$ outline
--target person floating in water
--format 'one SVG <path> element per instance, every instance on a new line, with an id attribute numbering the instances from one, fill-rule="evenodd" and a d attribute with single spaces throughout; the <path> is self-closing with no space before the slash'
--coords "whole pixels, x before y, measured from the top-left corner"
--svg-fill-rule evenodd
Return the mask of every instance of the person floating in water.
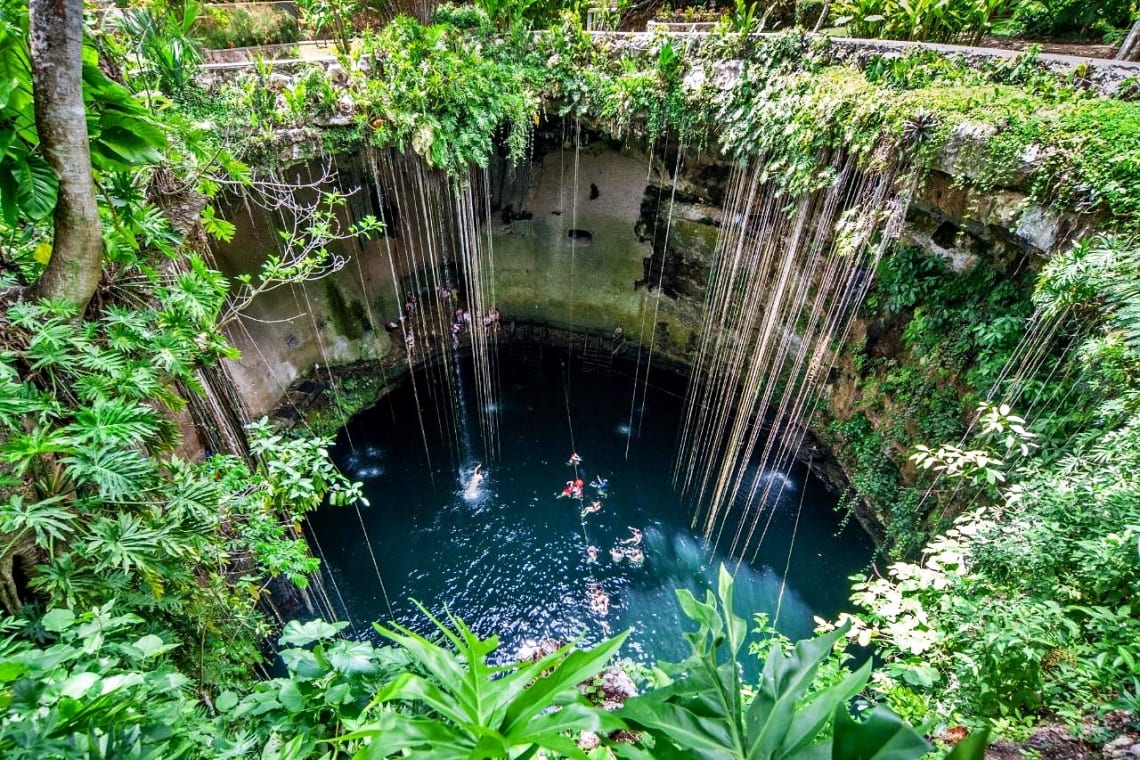
<path id="1" fill-rule="evenodd" d="M 621 541 L 622 544 L 635 547 L 641 544 L 643 537 L 642 531 L 637 528 L 630 526 L 628 526 L 631 533 L 631 537 Z"/>
<path id="2" fill-rule="evenodd" d="M 644 564 L 645 558 L 644 552 L 640 548 L 632 547 L 624 550 L 624 554 L 632 566 L 639 567 Z"/>
<path id="3" fill-rule="evenodd" d="M 582 463 L 582 459 L 576 452 L 572 452 L 569 459 L 567 463 L 568 465 L 577 466 Z"/>
<path id="4" fill-rule="evenodd" d="M 598 492 L 600 496 L 604 496 L 606 491 L 608 488 L 608 480 L 597 474 L 590 483 L 590 486 Z"/>
<path id="5" fill-rule="evenodd" d="M 583 499 L 583 494 L 584 482 L 579 478 L 572 480 L 568 480 L 565 485 L 560 494 L 558 494 L 558 498 L 566 497 L 578 499 Z"/>
<path id="6" fill-rule="evenodd" d="M 590 504 L 585 507 L 581 510 L 581 517 L 585 518 L 584 517 L 588 514 L 601 510 L 602 506 L 600 501 L 595 500 Z"/>
<path id="7" fill-rule="evenodd" d="M 586 548 L 587 563 L 597 563 L 598 551 L 597 547 L 591 545 Z"/>
<path id="8" fill-rule="evenodd" d="M 601 616 L 607 615 L 610 601 L 608 594 L 606 594 L 600 584 L 595 584 L 591 587 L 590 594 L 590 606 L 592 611 Z"/>
<path id="9" fill-rule="evenodd" d="M 468 482 L 464 491 L 464 497 L 469 499 L 477 497 L 479 492 L 479 487 L 484 477 L 481 471 L 481 464 L 477 464 Z"/>

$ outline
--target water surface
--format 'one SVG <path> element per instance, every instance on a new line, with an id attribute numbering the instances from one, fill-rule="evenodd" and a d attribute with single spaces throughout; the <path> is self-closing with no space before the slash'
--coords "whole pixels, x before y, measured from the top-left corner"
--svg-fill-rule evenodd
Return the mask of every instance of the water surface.
<path id="1" fill-rule="evenodd" d="M 366 543 L 356 510 L 326 507 L 310 519 L 357 635 L 372 636 L 370 622 L 393 619 L 424 633 L 431 628 L 411 600 L 418 600 L 435 614 L 456 613 L 481 635 L 498 634 L 506 657 L 528 644 L 546 639 L 596 641 L 608 634 L 633 629 L 623 654 L 641 662 L 681 658 L 687 651 L 679 632 L 692 626 L 680 613 L 674 589 L 687 588 L 700 597 L 715 584 L 717 566 L 724 561 L 737 573 L 736 604 L 740 614 L 766 613 L 788 637 L 810 636 L 814 614 L 829 618 L 849 607 L 847 575 L 863 570 L 871 557 L 871 542 L 855 525 L 841 528 L 833 496 L 801 469 L 763 474 L 785 486 L 769 505 L 771 520 L 756 560 L 739 566 L 690 530 L 692 508 L 672 488 L 672 470 L 685 381 L 654 367 L 648 389 L 643 388 L 645 369 L 617 362 L 611 372 L 587 373 L 555 349 L 521 351 L 499 355 L 499 455 L 493 458 L 483 448 L 471 367 L 440 367 L 425 371 L 352 420 L 339 437 L 333 456 L 348 477 L 362 481 L 372 506 L 359 510 L 369 538 Z M 609 481 L 604 495 L 587 485 L 582 500 L 557 496 L 576 471 L 567 461 L 574 451 L 582 458 L 577 474 L 588 484 L 598 475 Z M 612 561 L 610 551 L 632 538 L 631 527 L 642 531 L 643 565 Z M 590 605 L 591 593 L 598 584 L 610 600 L 605 616 Z M 484 480 L 469 489 L 475 464 L 482 464 Z M 583 516 L 581 509 L 597 499 L 602 509 Z M 587 556 L 590 545 L 597 549 L 596 562 Z M 640 376 L 634 398 L 634 373 Z"/>

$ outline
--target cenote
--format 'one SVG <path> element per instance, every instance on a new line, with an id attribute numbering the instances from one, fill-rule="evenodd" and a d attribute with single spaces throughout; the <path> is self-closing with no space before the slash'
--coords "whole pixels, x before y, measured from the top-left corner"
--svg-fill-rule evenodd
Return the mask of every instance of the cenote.
<path id="1" fill-rule="evenodd" d="M 334 457 L 347 476 L 363 482 L 371 505 L 358 513 L 352 508 L 325 508 L 312 517 L 310 526 L 324 555 L 328 571 L 357 636 L 374 637 L 370 623 L 392 620 L 425 633 L 432 627 L 413 600 L 437 615 L 449 612 L 464 619 L 478 634 L 501 637 L 500 657 L 512 657 L 522 648 L 547 639 L 593 643 L 627 628 L 633 630 L 622 654 L 638 662 L 678 659 L 687 651 L 679 632 L 687 628 L 673 590 L 685 587 L 701 598 L 713 586 L 720 562 L 736 573 L 736 604 L 739 614 L 765 613 L 790 638 L 810 636 L 814 616 L 832 617 L 847 607 L 847 576 L 865 569 L 873 551 L 870 540 L 856 525 L 843 525 L 832 495 L 802 467 L 763 476 L 785 480 L 766 506 L 772 516 L 757 557 L 740 565 L 690 529 L 692 509 L 673 489 L 672 474 L 686 380 L 654 367 L 645 388 L 645 367 L 617 360 L 610 369 L 588 372 L 562 348 L 514 343 L 500 349 L 496 363 L 500 382 L 497 410 L 500 455 L 492 459 L 484 454 L 471 361 L 423 369 L 352 419 L 338 437 Z M 575 470 L 567 461 L 575 450 L 582 459 L 578 475 L 589 485 L 597 475 L 609 481 L 604 496 L 587 484 L 582 500 L 558 497 Z M 632 527 L 643 531 L 644 562 L 614 561 L 610 549 L 628 545 Z M 598 584 L 609 597 L 609 610 L 604 616 L 590 606 L 591 590 Z M 468 488 L 475 465 L 482 464 L 485 478 L 476 488 Z M 603 508 L 583 516 L 581 510 L 597 499 Z M 589 546 L 597 548 L 597 561 L 588 559 Z"/>

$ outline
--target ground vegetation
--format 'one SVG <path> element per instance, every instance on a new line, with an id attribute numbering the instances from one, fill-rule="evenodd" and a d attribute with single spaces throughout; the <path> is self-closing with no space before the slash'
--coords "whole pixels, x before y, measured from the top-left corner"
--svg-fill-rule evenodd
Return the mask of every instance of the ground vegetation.
<path id="1" fill-rule="evenodd" d="M 291 621 L 272 632 L 271 582 L 285 578 L 305 604 L 320 596 L 299 525 L 322 502 L 360 503 L 359 490 L 330 464 L 327 440 L 251 425 L 245 449 L 190 462 L 177 454 L 179 416 L 205 370 L 234 355 L 219 326 L 232 313 L 231 286 L 195 249 L 198 234 L 231 235 L 210 199 L 258 180 L 243 159 L 273 166 L 277 135 L 317 117 L 339 124 L 326 132 L 341 151 L 367 143 L 410 150 L 459 179 L 503 144 L 510 159 L 525 160 L 533 123 L 547 112 L 596 122 L 615 136 L 641 140 L 669 130 L 740 159 L 756 159 L 789 195 L 831 181 L 820 155 L 844 149 L 873 172 L 887 150 L 906 151 L 919 181 L 965 127 L 987 131 L 968 181 L 981 191 L 1024 181 L 1035 203 L 1082 212 L 1110 231 L 1140 222 L 1140 110 L 1135 102 L 1093 94 L 1080 80 L 1042 72 L 1031 56 L 980 70 L 926 54 L 841 67 L 821 44 L 794 33 L 762 41 L 739 32 L 752 29 L 748 8 L 697 51 L 662 36 L 642 51 L 616 51 L 594 43 L 572 13 L 534 37 L 522 33 L 550 18 L 550 9 L 524 2 L 441 8 L 431 24 L 404 18 L 355 40 L 337 25 L 341 63 L 282 78 L 266 64 L 207 89 L 198 84 L 193 25 L 184 17 L 137 16 L 97 38 L 71 35 L 70 77 L 83 82 L 81 128 L 90 156 L 57 165 L 52 107 L 77 103 L 39 84 L 36 71 L 56 50 L 48 35 L 21 43 L 42 22 L 17 0 L 0 4 L 0 196 L 4 300 L 0 360 L 0 601 L 7 611 L 0 651 L 0 747 L 7 756 L 385 757 L 439 743 L 458 757 L 531 756 L 540 749 L 583 758 L 579 731 L 599 735 L 592 757 L 858 757 L 883 746 L 911 758 L 929 749 L 922 737 L 871 698 L 930 730 L 953 721 L 1011 732 L 1044 715 L 1078 724 L 1097 703 L 1136 711 L 1138 532 L 1136 462 L 1137 246 L 1124 234 L 1077 244 L 1043 271 L 1034 304 L 985 264 L 958 273 L 901 248 L 882 272 L 870 312 L 897 320 L 910 363 L 854 356 L 876 378 L 871 400 L 898 420 L 875 428 L 865 415 L 842 428 L 868 480 L 856 485 L 898 505 L 901 552 L 923 544 L 931 507 L 890 482 L 882 451 L 926 441 L 913 463 L 956 508 L 936 515 L 957 522 L 910 562 L 856 588 L 865 612 L 838 629 L 880 647 L 887 664 L 872 680 L 866 665 L 849 671 L 835 631 L 798 646 L 768 635 L 760 683 L 745 684 L 738 668 L 748 626 L 731 609 L 731 580 L 722 573 L 718 598 L 679 600 L 699 629 L 687 635 L 692 656 L 646 678 L 647 692 L 614 712 L 598 709 L 581 690 L 607 665 L 621 637 L 588 651 L 566 646 L 532 664 L 509 662 L 457 620 L 438 621 L 435 640 L 393 626 L 378 631 L 394 648 L 340 636 L 344 624 Z M 1049 413 L 1032 419 L 1002 405 L 1002 375 L 1019 324 L 1031 311 L 1061 320 L 1072 338 L 1058 350 L 1066 370 L 1050 380 Z M 325 271 L 329 235 L 317 211 L 314 230 L 297 232 L 298 259 L 271 259 L 269 269 L 236 284 L 245 293 Z M 73 253 L 60 237 L 75 232 L 70 181 L 88 182 L 84 253 Z M 55 289 L 43 273 L 61 265 L 96 271 L 81 290 Z M 254 680 L 267 638 L 279 647 L 286 674 Z M 987 386 L 998 391 L 965 440 L 955 440 Z M 744 61 L 734 83 L 719 81 L 715 64 L 729 56 Z M 868 709 L 853 723 L 847 703 L 859 693 Z M 194 213 L 172 216 L 171 195 L 187 200 Z M 978 752 L 977 739 L 958 748 L 958 758 Z"/>

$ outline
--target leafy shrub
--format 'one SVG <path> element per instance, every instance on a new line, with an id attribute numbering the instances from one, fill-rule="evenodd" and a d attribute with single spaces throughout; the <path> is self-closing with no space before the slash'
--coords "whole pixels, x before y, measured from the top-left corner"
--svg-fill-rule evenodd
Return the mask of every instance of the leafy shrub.
<path id="1" fill-rule="evenodd" d="M 1013 19 L 1026 35 L 1032 37 L 1051 37 L 1075 34 L 1087 34 L 1098 31 L 1103 33 L 1110 28 L 1121 28 L 1129 25 L 1134 4 L 1131 0 L 1102 0 L 1098 3 L 1084 0 L 1024 0 L 1015 7 Z"/>
<path id="2" fill-rule="evenodd" d="M 275 3 L 261 3 L 244 5 L 206 5 L 204 11 L 192 30 L 208 48 L 222 49 L 227 48 L 288 43 L 297 42 L 301 37 L 299 24 L 296 16 Z"/>
<path id="3" fill-rule="evenodd" d="M 994 14 L 1002 10 L 1006 0 L 838 0 L 833 11 L 836 24 L 845 25 L 852 36 L 922 41 L 953 42 L 969 38 L 978 39 L 989 27 L 989 23 Z"/>

